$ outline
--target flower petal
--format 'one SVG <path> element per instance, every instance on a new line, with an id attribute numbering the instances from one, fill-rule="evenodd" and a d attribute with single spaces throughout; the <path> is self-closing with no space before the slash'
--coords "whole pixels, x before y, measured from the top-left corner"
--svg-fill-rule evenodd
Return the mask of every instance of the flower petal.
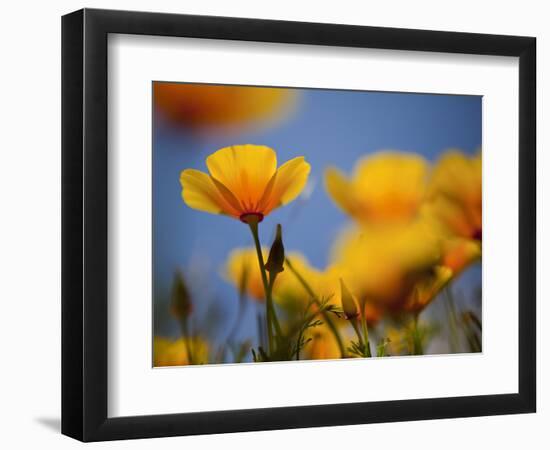
<path id="1" fill-rule="evenodd" d="M 222 148 L 208 157 L 206 163 L 212 177 L 224 185 L 242 204 L 245 211 L 257 212 L 257 206 L 271 178 L 276 172 L 277 161 L 275 152 L 270 147 L 247 144 L 248 145 L 238 145 Z"/>
<path id="2" fill-rule="evenodd" d="M 205 173 L 194 169 L 187 169 L 181 172 L 180 181 L 182 188 L 182 197 L 185 203 L 191 208 L 215 214 L 227 214 L 239 218 L 240 212 L 223 198 L 216 187 L 212 178 Z"/>
<path id="3" fill-rule="evenodd" d="M 448 150 L 441 158 L 435 167 L 428 193 L 430 199 L 436 199 L 439 197 L 444 197 L 449 201 L 459 206 L 462 210 L 461 214 L 467 222 L 471 224 L 473 236 L 479 234 L 482 228 L 482 165 L 481 154 L 479 153 L 471 157 L 457 150 Z M 472 234 L 461 234 L 466 237 L 472 237 Z"/>
<path id="4" fill-rule="evenodd" d="M 353 193 L 351 185 L 346 179 L 342 172 L 335 168 L 330 167 L 325 172 L 325 188 L 332 199 L 346 214 L 354 215 L 356 209 L 356 205 L 353 199 Z"/>
<path id="5" fill-rule="evenodd" d="M 258 262 L 256 250 L 253 248 L 239 248 L 233 250 L 228 257 L 225 267 L 225 279 L 240 289 L 245 288 L 246 292 L 254 299 L 259 302 L 263 302 L 265 298 L 265 293 Z M 266 259 L 268 252 L 267 248 L 262 247 L 262 252 L 264 260 Z"/>
<path id="6" fill-rule="evenodd" d="M 304 157 L 297 157 L 288 161 L 279 168 L 270 182 L 270 189 L 266 189 L 266 195 L 260 200 L 259 204 L 265 215 L 274 209 L 290 202 L 296 198 L 301 192 L 306 184 L 310 170 L 310 165 L 306 162 Z"/>
<path id="7" fill-rule="evenodd" d="M 364 158 L 357 163 L 354 171 L 353 184 L 355 195 L 361 205 L 362 218 L 371 222 L 393 223 L 412 219 L 416 213 L 425 195 L 429 166 L 426 160 L 419 155 L 392 151 L 382 151 Z"/>
<path id="8" fill-rule="evenodd" d="M 444 247 L 444 253 L 443 264 L 451 269 L 455 275 L 459 273 L 471 264 L 481 258 L 481 243 L 478 241 L 460 238 L 454 238 L 445 242 Z"/>
<path id="9" fill-rule="evenodd" d="M 457 150 L 449 150 L 439 160 L 434 170 L 429 190 L 429 194 L 432 198 L 438 194 L 442 194 L 456 201 L 471 201 L 480 195 L 481 177 L 481 159 L 480 155 L 470 157 Z"/>
<path id="10" fill-rule="evenodd" d="M 451 279 L 453 275 L 453 272 L 450 268 L 442 266 L 435 266 L 432 271 L 426 274 L 424 277 L 420 278 L 412 290 L 404 305 L 405 309 L 412 312 L 418 312 L 425 308 Z"/>
<path id="11" fill-rule="evenodd" d="M 423 207 L 422 211 L 427 217 L 431 217 L 440 222 L 443 227 L 443 231 L 463 237 L 471 238 L 479 228 L 470 218 L 464 205 L 448 197 L 442 196 L 438 196 Z"/>

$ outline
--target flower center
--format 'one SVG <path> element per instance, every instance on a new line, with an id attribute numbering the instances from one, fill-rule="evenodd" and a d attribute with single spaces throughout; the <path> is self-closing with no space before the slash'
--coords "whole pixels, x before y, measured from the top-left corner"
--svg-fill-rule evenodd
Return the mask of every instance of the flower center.
<path id="1" fill-rule="evenodd" d="M 240 215 L 240 220 L 245 223 L 249 224 L 252 220 L 253 221 L 257 223 L 261 222 L 265 216 L 261 213 L 257 212 L 247 212 Z"/>
<path id="2" fill-rule="evenodd" d="M 482 239 L 482 229 L 477 229 L 473 234 L 472 238 L 476 239 L 481 241 Z"/>

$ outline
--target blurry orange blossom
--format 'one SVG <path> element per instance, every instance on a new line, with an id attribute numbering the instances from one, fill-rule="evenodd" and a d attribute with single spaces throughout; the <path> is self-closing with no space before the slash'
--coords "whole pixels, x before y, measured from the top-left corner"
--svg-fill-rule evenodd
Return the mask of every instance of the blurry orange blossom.
<path id="1" fill-rule="evenodd" d="M 164 117 L 174 124 L 196 130 L 214 127 L 229 129 L 253 123 L 262 122 L 278 117 L 288 111 L 293 104 L 296 94 L 295 90 L 277 88 L 176 83 L 158 82 L 153 84 L 155 109 Z"/>
<path id="2" fill-rule="evenodd" d="M 265 294 L 255 248 L 242 248 L 234 249 L 230 254 L 226 262 L 224 273 L 226 279 L 231 283 L 240 291 L 249 295 L 256 301 L 261 302 L 265 302 Z M 264 260 L 267 256 L 268 252 L 266 248 L 262 248 Z"/>
<path id="3" fill-rule="evenodd" d="M 438 162 L 435 167 L 428 191 L 428 199 L 422 211 L 423 215 L 430 217 L 439 228 L 439 231 L 444 238 L 443 250 L 444 254 L 443 264 L 453 270 L 456 275 L 473 262 L 481 258 L 482 224 L 482 190 L 481 153 L 470 158 L 457 150 L 450 150 L 445 153 Z"/>
<path id="4" fill-rule="evenodd" d="M 190 364 L 187 348 L 190 346 L 193 357 L 193 364 L 204 364 L 208 363 L 208 346 L 206 342 L 198 337 L 192 338 L 181 338 L 174 340 L 162 337 L 155 337 L 154 341 L 153 358 L 155 367 L 168 366 L 182 366 Z"/>
<path id="5" fill-rule="evenodd" d="M 334 256 L 335 264 L 341 267 L 343 278 L 353 295 L 361 302 L 366 301 L 391 312 L 408 311 L 418 311 L 427 306 L 450 278 L 453 271 L 442 266 L 442 242 L 426 223 L 419 221 L 407 225 L 381 228 L 377 227 L 351 230 L 345 231 L 335 245 Z"/>
<path id="6" fill-rule="evenodd" d="M 356 163 L 352 177 L 348 178 L 336 168 L 328 168 L 325 173 L 325 186 L 332 200 L 345 212 L 358 222 L 362 224 L 391 224 L 408 222 L 415 217 L 424 198 L 426 191 L 429 168 L 427 161 L 419 155 L 392 151 L 383 151 L 365 157 Z"/>

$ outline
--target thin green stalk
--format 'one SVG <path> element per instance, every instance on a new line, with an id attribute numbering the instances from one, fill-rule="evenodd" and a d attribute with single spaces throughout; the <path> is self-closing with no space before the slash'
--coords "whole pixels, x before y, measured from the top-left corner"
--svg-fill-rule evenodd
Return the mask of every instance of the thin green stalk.
<path id="1" fill-rule="evenodd" d="M 316 314 L 310 314 L 308 317 L 307 314 L 312 303 L 309 303 L 304 313 L 303 314 L 304 319 L 303 317 L 302 323 L 304 324 L 308 324 L 315 318 Z M 296 358 L 296 360 L 300 360 L 300 344 L 302 340 L 304 331 L 304 327 L 302 324 L 302 326 L 299 331 L 297 343 Z"/>
<path id="2" fill-rule="evenodd" d="M 234 341 L 235 334 L 236 334 L 239 328 L 242 317 L 246 309 L 247 304 L 246 300 L 246 294 L 244 289 L 241 289 L 239 293 L 239 301 L 237 313 L 235 321 L 225 341 L 230 344 Z M 222 345 L 218 353 L 217 361 L 222 362 L 225 358 L 226 350 L 228 345 Z M 231 351 L 235 357 L 235 352 L 232 346 Z"/>
<path id="3" fill-rule="evenodd" d="M 448 287 L 444 289 L 445 297 L 445 304 L 447 312 L 447 316 L 449 324 L 450 336 L 450 347 L 451 353 L 458 353 L 458 321 L 454 304 L 454 300 Z"/>
<path id="4" fill-rule="evenodd" d="M 182 335 L 187 353 L 188 360 L 190 365 L 193 365 L 193 357 L 189 340 L 187 322 L 186 324 L 186 319 L 182 319 L 180 322 Z"/>
<path id="5" fill-rule="evenodd" d="M 366 351 L 367 357 L 371 357 L 372 356 L 371 351 L 369 339 L 367 323 L 365 315 L 365 308 L 363 305 L 363 310 L 361 316 L 362 329 L 363 329 L 364 344 Z"/>
<path id="6" fill-rule="evenodd" d="M 357 325 L 355 317 L 349 320 L 357 336 L 359 343 L 363 341 L 363 338 L 361 333 Z"/>
<path id="7" fill-rule="evenodd" d="M 244 315 L 247 305 L 245 291 L 240 291 L 239 295 L 237 315 L 235 321 L 231 330 L 226 340 L 229 342 L 232 342 L 239 328 L 242 317 Z"/>
<path id="8" fill-rule="evenodd" d="M 303 336 L 303 329 L 300 329 L 298 336 L 297 342 L 296 353 L 296 360 L 300 360 L 300 346 Z"/>
<path id="9" fill-rule="evenodd" d="M 274 347 L 273 325 L 275 320 L 277 331 L 280 335 L 280 328 L 276 318 L 272 300 L 272 284 L 268 280 L 263 257 L 258 231 L 258 222 L 254 220 L 250 220 L 248 223 L 252 234 L 256 250 L 262 281 L 266 298 L 266 316 L 268 336 L 268 350 L 269 354 L 272 354 Z"/>
<path id="10" fill-rule="evenodd" d="M 413 354 L 416 355 L 424 355 L 422 341 L 419 331 L 418 326 L 418 314 L 414 314 L 413 327 Z"/>
<path id="11" fill-rule="evenodd" d="M 282 330 L 274 307 L 273 296 L 273 287 L 277 274 L 278 273 L 270 273 L 269 280 L 269 296 L 271 300 L 269 305 L 271 312 L 271 316 L 276 335 L 278 336 L 282 336 Z"/>
<path id="12" fill-rule="evenodd" d="M 263 316 L 262 311 L 258 310 L 257 313 L 258 338 L 259 346 L 264 346 L 265 344 L 265 329 L 264 331 L 265 322 Z"/>
<path id="13" fill-rule="evenodd" d="M 345 348 L 341 337 L 339 332 L 336 326 L 326 311 L 322 311 L 322 316 L 325 321 L 329 327 L 335 338 L 341 354 L 341 357 L 346 358 L 346 353 Z M 319 300 L 308 283 L 294 267 L 289 260 L 290 259 L 285 259 L 286 265 L 295 276 L 300 283 L 315 302 L 318 307 L 322 306 L 321 305 Z"/>

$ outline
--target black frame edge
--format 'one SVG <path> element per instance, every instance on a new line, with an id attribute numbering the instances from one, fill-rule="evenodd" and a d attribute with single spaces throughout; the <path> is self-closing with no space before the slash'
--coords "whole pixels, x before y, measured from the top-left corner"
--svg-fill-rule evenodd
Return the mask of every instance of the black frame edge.
<path id="1" fill-rule="evenodd" d="M 537 277 L 536 270 L 536 235 L 537 223 L 536 204 L 537 200 L 536 187 L 536 163 L 537 159 L 536 150 L 536 38 L 529 38 L 519 57 L 519 213 L 519 277 L 518 296 L 520 300 L 519 313 L 519 392 L 529 412 L 536 412 L 536 328 L 537 324 L 536 319 Z"/>
<path id="2" fill-rule="evenodd" d="M 62 303 L 62 433 L 83 441 L 93 441 L 296 428 L 536 412 L 536 53 L 536 39 L 529 37 L 506 36 L 251 19 L 85 9 L 63 17 L 62 52 L 62 173 L 63 183 L 62 256 L 63 286 Z M 107 56 L 107 37 L 109 33 L 137 34 L 354 47 L 511 56 L 519 56 L 519 187 L 520 191 L 519 308 L 519 393 L 468 397 L 443 398 L 212 412 L 112 418 L 107 417 Z"/>
<path id="3" fill-rule="evenodd" d="M 83 20 L 83 10 L 62 17 L 62 205 L 62 416 L 61 427 L 62 433 L 77 439 L 83 439 L 83 416 L 84 412 L 83 389 L 83 355 L 82 351 L 83 337 L 83 249 L 82 245 L 83 213 L 83 180 L 82 176 L 83 160 L 82 156 L 83 144 L 83 63 L 84 59 L 83 46 L 84 35 Z"/>

